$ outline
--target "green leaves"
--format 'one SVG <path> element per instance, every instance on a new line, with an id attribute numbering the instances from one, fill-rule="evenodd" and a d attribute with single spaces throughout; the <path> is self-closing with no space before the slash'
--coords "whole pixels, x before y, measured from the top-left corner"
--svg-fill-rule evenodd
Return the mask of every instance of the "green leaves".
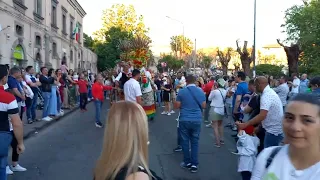
<path id="1" fill-rule="evenodd" d="M 285 23 L 283 26 L 285 30 L 288 35 L 287 41 L 292 42 L 297 42 L 303 51 L 303 55 L 301 56 L 299 64 L 299 69 L 303 71 L 300 72 L 304 73 L 313 74 L 320 73 L 320 69 L 318 65 L 320 62 L 320 56 L 319 52 L 320 48 L 320 0 L 313 0 L 309 3 L 305 3 L 304 5 L 296 5 L 286 10 L 285 15 Z"/>
<path id="2" fill-rule="evenodd" d="M 175 57 L 171 55 L 165 55 L 163 58 L 158 61 L 158 63 L 157 67 L 160 72 L 162 72 L 162 70 L 168 71 L 167 70 L 169 69 L 167 68 L 174 70 L 172 71 L 177 71 L 184 65 L 184 61 L 182 59 L 178 59 Z M 167 65 L 164 69 L 161 65 L 162 62 L 165 62 Z"/>
<path id="3" fill-rule="evenodd" d="M 193 42 L 188 38 L 181 35 L 177 36 L 173 36 L 170 38 L 170 42 L 171 50 L 177 54 L 177 52 L 180 52 L 180 58 L 181 58 L 183 54 L 188 54 L 189 56 L 192 52 L 193 48 Z"/>
<path id="4" fill-rule="evenodd" d="M 284 74 L 282 71 L 283 67 L 284 66 L 280 66 L 268 64 L 260 64 L 256 66 L 256 74 L 259 75 L 267 74 L 271 76 L 273 76 L 277 78 L 278 78 Z"/>

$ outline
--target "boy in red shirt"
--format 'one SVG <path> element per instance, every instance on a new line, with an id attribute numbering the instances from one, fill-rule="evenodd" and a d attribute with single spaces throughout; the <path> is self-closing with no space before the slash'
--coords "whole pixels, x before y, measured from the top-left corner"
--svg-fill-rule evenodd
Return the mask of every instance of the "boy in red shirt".
<path id="1" fill-rule="evenodd" d="M 88 95 L 87 94 L 88 90 L 87 85 L 88 87 L 88 83 L 85 79 L 85 77 L 83 73 L 81 73 L 80 75 L 80 79 L 75 83 L 79 86 L 80 102 L 80 106 L 81 112 L 87 111 L 86 107 L 88 99 Z"/>
<path id="2" fill-rule="evenodd" d="M 92 95 L 94 100 L 96 111 L 96 118 L 95 116 L 96 121 L 95 123 L 96 127 L 100 128 L 103 126 L 100 120 L 101 110 L 104 98 L 104 91 L 107 90 L 111 90 L 114 88 L 111 86 L 104 86 L 103 83 L 103 78 L 101 74 L 98 74 L 96 78 L 96 80 L 92 87 Z"/>

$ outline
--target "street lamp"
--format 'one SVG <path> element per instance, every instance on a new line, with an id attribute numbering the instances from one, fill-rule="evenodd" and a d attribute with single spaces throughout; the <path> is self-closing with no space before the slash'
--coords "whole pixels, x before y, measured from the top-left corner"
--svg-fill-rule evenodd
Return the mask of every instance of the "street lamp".
<path id="1" fill-rule="evenodd" d="M 184 37 L 185 39 L 184 34 L 184 23 L 182 21 L 169 17 L 171 16 L 166 16 L 166 18 L 170 19 L 177 22 L 181 24 L 183 29 L 182 34 L 183 38 L 182 43 L 182 49 L 181 49 L 183 52 L 184 44 Z"/>
<path id="2" fill-rule="evenodd" d="M 253 60 L 253 77 L 257 76 L 256 75 L 256 61 L 255 63 L 256 59 L 256 0 L 254 0 L 254 35 L 253 50 L 252 56 Z"/>

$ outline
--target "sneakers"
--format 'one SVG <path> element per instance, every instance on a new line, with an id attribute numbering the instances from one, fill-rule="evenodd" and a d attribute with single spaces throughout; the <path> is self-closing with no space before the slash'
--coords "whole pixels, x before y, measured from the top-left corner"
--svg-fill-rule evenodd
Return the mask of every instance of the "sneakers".
<path id="1" fill-rule="evenodd" d="M 206 125 L 207 128 L 211 128 L 212 127 L 211 123 L 210 123 Z"/>
<path id="2" fill-rule="evenodd" d="M 22 172 L 27 171 L 27 169 L 23 167 L 18 164 L 15 166 L 10 166 L 12 171 L 15 172 Z"/>
<path id="3" fill-rule="evenodd" d="M 6 174 L 8 175 L 12 175 L 13 173 L 13 172 L 8 165 L 7 167 L 6 165 Z"/>
<path id="4" fill-rule="evenodd" d="M 49 121 L 54 120 L 48 116 L 41 119 L 44 121 Z"/>
<path id="5" fill-rule="evenodd" d="M 198 167 L 194 165 L 192 165 L 190 169 L 191 173 L 196 173 L 198 171 Z"/>
<path id="6" fill-rule="evenodd" d="M 170 112 L 166 114 L 169 116 L 172 114 Z"/>
<path id="7" fill-rule="evenodd" d="M 170 113 L 173 114 L 176 112 L 172 110 L 171 111 Z"/>
<path id="8" fill-rule="evenodd" d="M 168 112 L 164 111 L 160 114 L 164 115 L 167 114 L 167 113 Z"/>
<path id="9" fill-rule="evenodd" d="M 184 168 L 185 169 L 190 169 L 192 165 L 190 164 L 192 163 L 185 164 L 187 163 L 182 162 L 180 165 L 180 167 Z"/>
<path id="10" fill-rule="evenodd" d="M 100 122 L 97 123 L 96 121 L 95 125 L 96 127 L 101 128 L 103 127 L 102 123 Z"/>
<path id="11" fill-rule="evenodd" d="M 181 152 L 182 150 L 182 148 L 183 147 L 179 146 L 177 147 L 172 151 L 177 152 Z"/>

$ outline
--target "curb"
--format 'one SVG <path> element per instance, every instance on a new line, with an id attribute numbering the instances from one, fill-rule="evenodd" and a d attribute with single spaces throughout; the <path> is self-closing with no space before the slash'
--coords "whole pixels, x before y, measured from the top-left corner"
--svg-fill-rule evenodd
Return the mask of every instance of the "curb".
<path id="1" fill-rule="evenodd" d="M 34 134 L 35 136 L 35 133 L 40 131 L 59 121 L 61 119 L 69 115 L 75 111 L 79 109 L 80 109 L 80 107 L 76 107 L 72 109 L 64 114 L 63 116 L 55 117 L 53 120 L 43 124 L 42 126 L 33 128 L 32 130 L 25 135 L 24 136 L 24 140 L 25 140 L 33 136 Z M 88 102 L 88 105 L 90 102 L 92 101 Z"/>

